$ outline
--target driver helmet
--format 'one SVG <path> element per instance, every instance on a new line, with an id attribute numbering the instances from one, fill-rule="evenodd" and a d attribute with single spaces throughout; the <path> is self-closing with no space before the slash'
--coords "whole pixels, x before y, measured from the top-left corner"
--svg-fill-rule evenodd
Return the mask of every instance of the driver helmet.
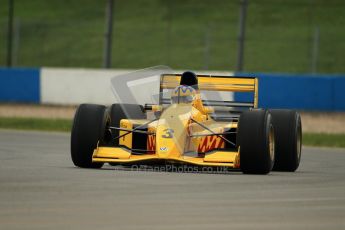
<path id="1" fill-rule="evenodd" d="M 172 104 L 191 103 L 192 103 L 195 98 L 196 92 L 196 91 L 193 87 L 185 85 L 179 85 L 181 86 L 177 86 L 172 92 L 171 98 Z"/>

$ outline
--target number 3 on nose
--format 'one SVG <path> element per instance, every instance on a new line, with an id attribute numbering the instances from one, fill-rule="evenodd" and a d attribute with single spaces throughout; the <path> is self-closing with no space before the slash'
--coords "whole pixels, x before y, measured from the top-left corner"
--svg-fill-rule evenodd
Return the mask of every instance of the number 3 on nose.
<path id="1" fill-rule="evenodd" d="M 164 134 L 160 137 L 165 138 L 173 138 L 173 136 L 174 130 L 172 129 L 165 129 L 163 130 Z"/>

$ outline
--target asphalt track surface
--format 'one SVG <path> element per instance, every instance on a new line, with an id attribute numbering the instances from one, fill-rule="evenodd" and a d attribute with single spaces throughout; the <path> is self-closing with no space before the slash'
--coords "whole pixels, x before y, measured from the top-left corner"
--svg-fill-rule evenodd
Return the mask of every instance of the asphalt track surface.
<path id="1" fill-rule="evenodd" d="M 100 170 L 75 168 L 71 162 L 69 150 L 69 135 L 60 133 L 28 132 L 0 130 L 0 229 L 125 229 L 240 229 L 345 229 L 345 149 L 304 148 L 300 168 L 294 173 L 273 172 L 268 175 L 244 175 L 239 172 L 217 173 L 191 173 L 135 171 L 120 167 L 107 167 Z"/>

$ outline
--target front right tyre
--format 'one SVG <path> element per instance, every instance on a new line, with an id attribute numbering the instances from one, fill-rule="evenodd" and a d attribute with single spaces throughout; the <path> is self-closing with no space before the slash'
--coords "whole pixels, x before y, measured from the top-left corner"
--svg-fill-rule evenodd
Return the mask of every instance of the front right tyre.
<path id="1" fill-rule="evenodd" d="M 92 155 L 94 150 L 97 146 L 98 141 L 102 139 L 103 137 L 105 127 L 105 123 L 104 119 L 105 115 L 105 106 L 101 105 L 87 104 L 81 104 L 77 109 L 74 119 L 73 124 L 71 136 L 71 157 L 74 164 L 76 166 L 84 168 L 99 168 L 103 166 L 104 163 L 92 162 Z"/>

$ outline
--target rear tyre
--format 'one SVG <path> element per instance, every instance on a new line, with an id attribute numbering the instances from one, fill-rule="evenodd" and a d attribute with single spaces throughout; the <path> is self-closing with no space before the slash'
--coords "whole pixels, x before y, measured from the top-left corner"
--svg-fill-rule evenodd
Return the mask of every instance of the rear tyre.
<path id="1" fill-rule="evenodd" d="M 272 122 L 271 115 L 268 111 L 264 110 L 254 110 L 250 111 L 246 111 L 241 114 L 238 125 L 238 130 L 237 145 L 240 149 L 240 165 L 241 171 L 245 174 L 267 174 L 271 171 L 274 164 L 275 153 L 274 146 L 275 141 L 274 138 L 274 131 Z"/>
<path id="2" fill-rule="evenodd" d="M 275 128 L 276 148 L 276 158 L 273 170 L 278 171 L 283 171 L 292 172 L 296 171 L 299 166 L 301 157 L 302 133 L 302 127 L 300 115 L 296 111 L 290 110 L 271 110 L 273 124 Z"/>
<path id="3" fill-rule="evenodd" d="M 135 104 L 113 104 L 108 108 L 109 120 L 109 124 L 114 127 L 120 127 L 120 121 L 123 119 L 146 119 L 146 115 L 145 115 L 143 106 Z M 118 136 L 119 136 L 119 130 L 112 130 L 112 137 L 114 138 Z M 111 142 L 112 146 L 118 146 L 119 144 L 119 139 L 116 139 Z"/>
<path id="4" fill-rule="evenodd" d="M 105 106 L 100 105 L 88 104 L 81 104 L 77 110 L 74 118 L 71 136 L 71 157 L 74 164 L 76 166 L 84 168 L 99 168 L 103 166 L 103 163 L 96 163 L 92 162 L 92 155 L 94 150 L 97 146 L 98 141 L 103 138 L 104 128 L 105 128 L 104 119 Z"/>
<path id="5" fill-rule="evenodd" d="M 145 115 L 143 106 L 135 104 L 113 104 L 107 109 L 105 118 L 106 122 L 105 135 L 106 136 L 105 141 L 101 144 L 103 145 L 117 147 L 119 144 L 119 139 L 113 139 L 119 136 L 119 130 L 111 130 L 111 131 L 107 128 L 110 126 L 116 127 L 120 127 L 120 123 L 121 119 L 146 119 L 146 115 Z M 109 165 L 113 166 L 117 166 L 119 164 L 117 163 L 109 163 Z M 109 132 L 111 137 L 109 140 Z"/>

